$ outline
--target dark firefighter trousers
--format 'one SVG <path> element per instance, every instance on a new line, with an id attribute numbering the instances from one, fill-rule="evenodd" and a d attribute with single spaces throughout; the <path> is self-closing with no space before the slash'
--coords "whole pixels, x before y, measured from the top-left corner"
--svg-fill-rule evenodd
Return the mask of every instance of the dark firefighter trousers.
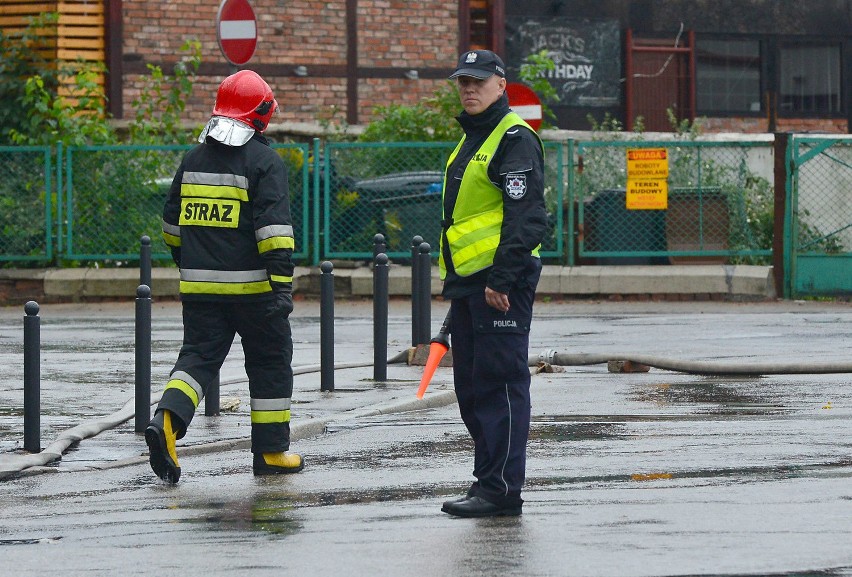
<path id="1" fill-rule="evenodd" d="M 183 436 L 201 399 L 216 378 L 237 334 L 241 337 L 252 405 L 251 446 L 252 453 L 279 452 L 289 450 L 290 428 L 290 412 L 289 407 L 293 383 L 291 362 L 293 345 L 289 321 L 285 313 L 267 316 L 268 302 L 188 302 L 183 302 L 184 341 L 169 381 L 157 409 L 168 409 L 183 422 L 184 428 L 179 434 L 179 438 Z M 254 417 L 261 414 L 273 414 L 254 410 L 255 406 L 263 407 L 264 402 L 276 405 L 276 418 L 270 420 Z M 190 386 L 178 381 L 178 386 L 172 386 L 181 377 L 192 382 Z M 204 393 L 199 397 L 192 387 L 200 387 Z"/>
<path id="2" fill-rule="evenodd" d="M 528 365 L 529 332 L 536 285 L 538 280 L 537 274 L 530 285 L 512 289 L 509 294 L 510 310 L 505 314 L 487 305 L 482 291 L 463 298 L 451 299 L 451 336 L 454 382 L 461 417 L 474 443 L 474 463 L 473 474 L 476 479 L 470 492 L 498 505 L 510 507 L 522 504 L 521 491 L 525 479 L 526 451 L 530 422 L 530 373 Z"/>

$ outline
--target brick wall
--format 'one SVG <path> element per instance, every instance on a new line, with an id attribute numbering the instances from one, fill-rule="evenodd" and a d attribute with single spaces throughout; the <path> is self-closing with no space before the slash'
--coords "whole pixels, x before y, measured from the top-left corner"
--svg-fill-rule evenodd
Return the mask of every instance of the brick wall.
<path id="1" fill-rule="evenodd" d="M 315 1 L 251 0 L 257 19 L 258 45 L 254 56 L 246 68 L 257 69 L 271 85 L 282 107 L 274 122 L 346 121 L 347 115 L 347 25 L 345 0 Z M 458 44 L 458 2 L 454 0 L 359 0 L 357 4 L 358 63 L 358 122 L 369 122 L 375 104 L 410 104 L 433 93 L 445 72 L 453 68 Z M 230 71 L 217 45 L 215 24 L 220 0 L 123 0 L 123 60 L 124 70 L 123 105 L 125 118 L 133 118 L 132 101 L 139 96 L 148 63 L 160 65 L 167 75 L 181 54 L 180 47 L 189 39 L 198 39 L 202 46 L 202 70 L 187 108 L 187 120 L 203 122 L 209 115 L 219 82 Z M 411 69 L 419 70 L 420 80 L 405 79 L 404 72 Z M 305 65 L 308 77 L 295 76 L 294 68 Z"/>

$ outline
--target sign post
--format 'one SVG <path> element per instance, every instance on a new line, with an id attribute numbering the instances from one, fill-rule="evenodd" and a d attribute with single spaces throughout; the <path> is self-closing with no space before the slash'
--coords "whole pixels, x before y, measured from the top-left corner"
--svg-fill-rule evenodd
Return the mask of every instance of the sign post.
<path id="1" fill-rule="evenodd" d="M 535 92 L 525 85 L 520 83 L 507 83 L 506 88 L 507 96 L 509 100 L 509 106 L 537 132 L 538 132 L 541 126 L 543 116 L 541 102 Z"/>
<path id="2" fill-rule="evenodd" d="M 216 24 L 217 30 L 217 39 L 221 50 L 227 61 L 235 66 L 241 66 L 247 63 L 254 54 L 257 42 L 257 30 L 255 14 L 248 0 L 222 0 L 217 16 Z"/>

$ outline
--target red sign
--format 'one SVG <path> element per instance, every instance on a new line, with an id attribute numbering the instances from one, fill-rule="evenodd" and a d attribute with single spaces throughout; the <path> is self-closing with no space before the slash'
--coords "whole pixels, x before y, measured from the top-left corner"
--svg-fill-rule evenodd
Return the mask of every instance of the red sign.
<path id="1" fill-rule="evenodd" d="M 257 44 L 256 17 L 248 0 L 222 0 L 217 17 L 217 37 L 221 51 L 230 64 L 239 66 L 247 63 L 253 55 Z"/>
<path id="2" fill-rule="evenodd" d="M 510 107 L 515 112 L 529 124 L 534 130 L 538 131 L 542 123 L 542 108 L 540 99 L 530 88 L 523 84 L 519 83 L 508 83 L 506 89 Z"/>

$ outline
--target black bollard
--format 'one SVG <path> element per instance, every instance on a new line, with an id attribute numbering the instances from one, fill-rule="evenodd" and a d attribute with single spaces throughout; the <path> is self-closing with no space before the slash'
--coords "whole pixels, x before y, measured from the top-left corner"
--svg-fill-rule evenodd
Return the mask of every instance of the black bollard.
<path id="1" fill-rule="evenodd" d="M 389 275 L 388 258 L 386 254 L 380 253 L 375 257 L 374 278 L 374 299 L 373 303 L 374 337 L 374 381 L 387 381 L 387 351 L 388 329 L 388 289 Z"/>
<path id="2" fill-rule="evenodd" d="M 420 283 L 418 290 L 419 315 L 418 319 L 419 325 L 419 331 L 417 344 L 429 344 L 431 339 L 431 257 L 430 252 L 431 248 L 428 243 L 424 242 L 420 244 L 418 260 L 419 260 L 418 271 Z"/>
<path id="3" fill-rule="evenodd" d="M 204 411 L 205 416 L 215 416 L 220 414 L 220 373 L 217 373 L 213 381 L 209 385 L 204 397 L 205 406 Z"/>
<path id="4" fill-rule="evenodd" d="M 141 244 L 140 249 L 140 285 L 144 285 L 150 288 L 152 281 L 152 269 L 151 240 L 149 236 L 143 235 L 140 240 Z"/>
<path id="5" fill-rule="evenodd" d="M 151 291 L 148 285 L 142 284 L 137 287 L 135 309 L 135 432 L 143 434 L 150 420 L 151 390 L 151 359 L 152 355 L 151 338 Z"/>
<path id="6" fill-rule="evenodd" d="M 411 286 L 412 310 L 411 314 L 412 330 L 412 346 L 416 348 L 421 332 L 420 328 L 419 315 L 420 308 L 419 297 L 420 278 L 419 271 L 419 247 L 423 242 L 423 238 L 419 235 L 412 237 L 411 252 Z"/>
<path id="7" fill-rule="evenodd" d="M 379 254 L 387 252 L 387 247 L 384 235 L 380 234 L 376 234 L 373 240 L 374 244 L 373 257 L 374 259 Z"/>
<path id="8" fill-rule="evenodd" d="M 30 301 L 25 304 L 24 331 L 24 450 L 35 453 L 41 452 L 40 439 L 40 328 L 39 305 L 34 301 Z"/>
<path id="9" fill-rule="evenodd" d="M 320 280 L 321 299 L 320 304 L 320 343 L 321 365 L 321 391 L 334 391 L 334 285 L 333 264 L 327 260 L 320 264 L 321 273 Z"/>

